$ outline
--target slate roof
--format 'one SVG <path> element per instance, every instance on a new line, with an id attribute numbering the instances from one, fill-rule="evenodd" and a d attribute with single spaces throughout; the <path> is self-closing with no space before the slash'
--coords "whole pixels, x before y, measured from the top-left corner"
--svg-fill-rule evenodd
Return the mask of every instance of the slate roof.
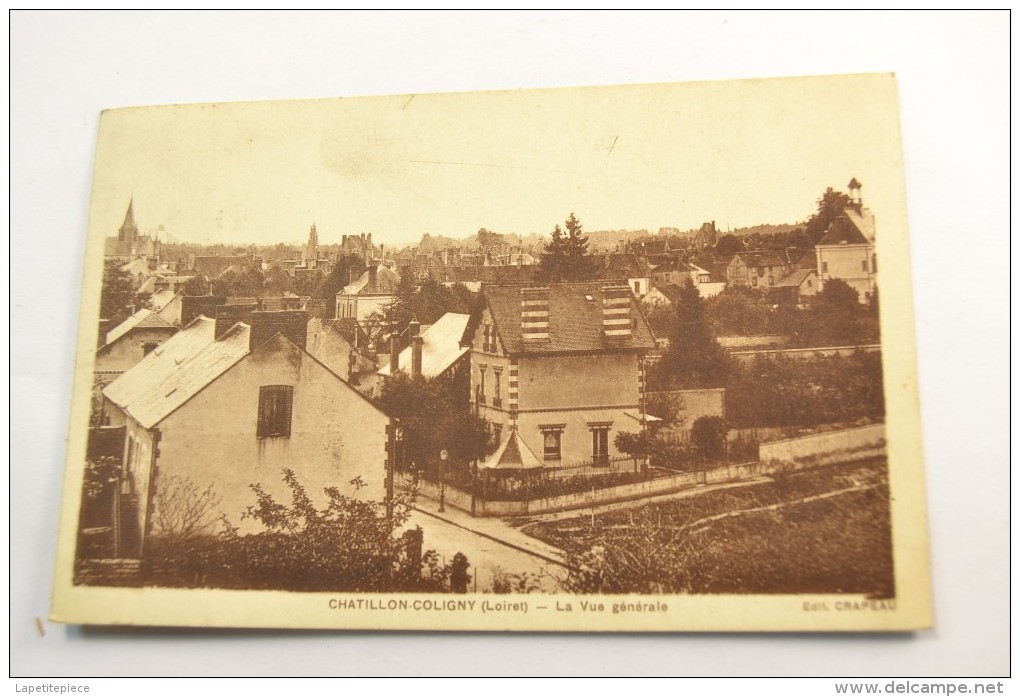
<path id="1" fill-rule="evenodd" d="M 612 253 L 594 257 L 601 265 L 599 276 L 603 278 L 642 278 L 650 275 L 651 269 L 648 263 L 644 258 L 632 253 Z"/>
<path id="2" fill-rule="evenodd" d="M 870 214 L 866 216 L 851 207 L 844 211 L 843 216 L 833 221 L 818 245 L 826 246 L 850 244 L 869 244 L 874 238 L 874 219 Z"/>
<path id="3" fill-rule="evenodd" d="M 512 283 L 532 283 L 538 270 L 538 265 L 508 265 L 504 266 L 447 266 L 432 272 L 433 277 L 442 282 L 470 283 L 475 282 L 501 284 Z"/>
<path id="4" fill-rule="evenodd" d="M 521 295 L 522 285 L 483 285 L 481 291 L 485 302 L 491 311 L 498 334 L 507 352 L 511 354 L 539 354 L 575 352 L 634 351 L 652 350 L 656 347 L 654 337 L 634 297 L 630 296 L 631 304 L 632 333 L 631 337 L 607 339 L 603 334 L 603 284 L 598 282 L 582 283 L 549 284 L 549 341 L 525 344 L 522 338 L 521 323 Z"/>
<path id="5" fill-rule="evenodd" d="M 242 323 L 235 324 L 219 341 L 215 341 L 215 321 L 200 315 L 186 327 L 144 357 L 140 362 L 108 385 L 103 392 L 106 397 L 146 428 L 151 428 L 188 400 L 202 388 L 244 357 L 249 351 L 249 326 Z"/>
<path id="6" fill-rule="evenodd" d="M 442 374 L 460 358 L 469 351 L 470 347 L 461 345 L 461 340 L 470 318 L 467 314 L 447 313 L 420 335 L 423 339 L 422 352 L 422 375 L 427 378 L 432 378 Z M 410 374 L 412 349 L 410 345 L 401 351 L 398 358 L 398 368 Z M 380 375 L 390 375 L 390 368 L 388 364 L 378 371 Z"/>
<path id="7" fill-rule="evenodd" d="M 150 310 L 144 308 L 136 312 L 114 328 L 109 331 L 106 336 L 105 345 L 112 344 L 120 338 L 136 328 L 172 328 L 172 325 L 166 322 L 155 313 Z"/>
<path id="8" fill-rule="evenodd" d="M 342 290 L 340 294 L 349 295 L 391 294 L 396 291 L 401 278 L 394 272 L 388 268 L 380 265 L 377 269 L 375 284 L 371 283 L 371 275 L 369 271 L 365 271 L 359 279 L 348 285 Z"/>

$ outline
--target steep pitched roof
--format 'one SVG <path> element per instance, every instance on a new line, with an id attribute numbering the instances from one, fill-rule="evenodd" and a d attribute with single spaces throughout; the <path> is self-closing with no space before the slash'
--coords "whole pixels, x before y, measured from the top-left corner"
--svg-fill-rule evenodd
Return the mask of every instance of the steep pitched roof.
<path id="1" fill-rule="evenodd" d="M 631 336 L 609 340 L 603 336 L 603 282 L 549 284 L 549 341 L 526 345 L 522 337 L 521 308 L 521 285 L 483 285 L 481 291 L 493 317 L 499 335 L 507 352 L 511 354 L 544 354 L 551 353 L 650 350 L 655 348 L 654 337 L 634 297 L 630 295 Z"/>
<path id="2" fill-rule="evenodd" d="M 479 464 L 479 468 L 484 469 L 517 470 L 542 468 L 543 464 L 520 438 L 518 431 L 514 428 L 495 452 L 483 462 Z"/>
<path id="3" fill-rule="evenodd" d="M 146 428 L 151 428 L 188 400 L 201 389 L 246 355 L 249 349 L 249 325 L 240 323 L 229 329 L 219 341 L 215 340 L 215 321 L 201 316 L 147 355 L 139 363 L 112 382 L 103 392 L 106 397 Z"/>
<path id="4" fill-rule="evenodd" d="M 390 294 L 396 291 L 400 281 L 400 277 L 386 266 L 379 265 L 377 269 L 374 284 L 370 271 L 365 271 L 359 279 L 348 285 L 340 292 L 345 295 L 384 294 Z"/>
<path id="5" fill-rule="evenodd" d="M 853 244 L 867 244 L 874 239 L 874 220 L 870 215 L 866 217 L 851 207 L 844 211 L 844 215 L 834 220 L 830 225 L 822 239 L 818 242 L 818 246 L 829 246 Z"/>
<path id="6" fill-rule="evenodd" d="M 597 258 L 602 265 L 599 274 L 599 278 L 640 278 L 649 276 L 651 272 L 650 266 L 644 258 L 632 253 L 612 253 L 603 255 Z"/>
<path id="7" fill-rule="evenodd" d="M 470 318 L 468 314 L 446 313 L 426 331 L 422 333 L 423 342 L 422 349 L 422 375 L 427 378 L 436 377 L 444 372 L 469 350 L 469 346 L 461 346 L 461 339 Z M 399 354 L 398 368 L 410 373 L 412 349 L 409 345 Z M 390 375 L 390 367 L 387 365 L 378 371 L 382 375 Z"/>

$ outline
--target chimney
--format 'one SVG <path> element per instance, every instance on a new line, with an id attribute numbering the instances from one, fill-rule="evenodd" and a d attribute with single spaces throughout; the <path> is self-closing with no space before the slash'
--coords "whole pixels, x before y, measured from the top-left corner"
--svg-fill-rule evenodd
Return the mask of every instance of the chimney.
<path id="1" fill-rule="evenodd" d="M 614 339 L 628 339 L 632 336 L 631 301 L 631 291 L 629 286 L 619 285 L 608 285 L 603 287 L 603 337 Z"/>
<path id="2" fill-rule="evenodd" d="M 399 368 L 399 355 L 400 351 L 399 342 L 399 334 L 393 331 L 390 335 L 390 376 L 395 375 Z"/>
<path id="3" fill-rule="evenodd" d="M 423 337 L 417 334 L 412 336 L 411 341 L 412 354 L 411 363 L 411 375 L 412 379 L 420 377 L 422 372 Z"/>
<path id="4" fill-rule="evenodd" d="M 186 326 L 197 317 L 201 315 L 211 318 L 216 318 L 216 308 L 225 303 L 227 297 L 223 296 L 206 295 L 204 296 L 182 296 L 181 323 L 181 327 Z"/>
<path id="5" fill-rule="evenodd" d="M 549 341 L 550 337 L 549 330 L 549 287 L 544 287 L 521 288 L 521 324 L 522 338 L 526 341 Z"/>
<path id="6" fill-rule="evenodd" d="M 251 323 L 252 314 L 258 309 L 258 303 L 244 303 L 238 304 L 223 305 L 216 307 L 215 318 L 215 336 L 216 340 L 220 340 L 227 331 L 238 322 Z"/>
<path id="7" fill-rule="evenodd" d="M 412 320 L 408 326 L 408 333 L 410 337 L 418 336 L 420 334 L 421 324 L 416 320 Z"/>
<path id="8" fill-rule="evenodd" d="M 251 328 L 249 344 L 249 349 L 253 351 L 280 332 L 302 350 L 306 348 L 307 340 L 307 330 L 309 315 L 307 311 L 299 310 L 280 310 L 278 311 L 256 311 L 251 314 Z"/>

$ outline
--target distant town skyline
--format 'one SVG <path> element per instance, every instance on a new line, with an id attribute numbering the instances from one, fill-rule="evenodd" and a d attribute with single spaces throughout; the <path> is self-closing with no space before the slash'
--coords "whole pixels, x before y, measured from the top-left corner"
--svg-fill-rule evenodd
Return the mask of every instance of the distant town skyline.
<path id="1" fill-rule="evenodd" d="M 895 200 L 903 182 L 886 180 L 890 161 L 902 159 L 898 134 L 887 127 L 888 102 L 858 99 L 861 93 L 895 95 L 894 82 L 884 75 L 853 76 L 381 97 L 305 101 L 192 105 L 113 110 L 103 115 L 104 147 L 98 150 L 90 226 L 104 236 L 115 235 L 133 198 L 136 221 L 144 234 L 162 228 L 178 242 L 237 244 L 303 243 L 313 222 L 322 245 L 339 243 L 343 235 L 372 232 L 373 239 L 398 248 L 417 243 L 424 233 L 464 239 L 483 227 L 495 232 L 546 235 L 573 211 L 588 230 L 691 229 L 714 219 L 720 231 L 763 224 L 795 224 L 809 218 L 826 187 L 844 191 L 851 176 L 862 182 L 864 203 L 881 219 L 887 200 Z"/>

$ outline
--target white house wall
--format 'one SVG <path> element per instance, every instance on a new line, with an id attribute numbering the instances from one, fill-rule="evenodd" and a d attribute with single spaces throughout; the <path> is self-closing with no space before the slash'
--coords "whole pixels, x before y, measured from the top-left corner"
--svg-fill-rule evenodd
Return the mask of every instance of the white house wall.
<path id="1" fill-rule="evenodd" d="M 278 336 L 233 367 L 158 425 L 162 433 L 158 464 L 160 475 L 171 473 L 191 478 L 203 487 L 211 483 L 222 500 L 221 509 L 236 525 L 242 512 L 256 501 L 249 485 L 257 483 L 282 501 L 290 502 L 289 492 L 281 478 L 284 467 L 293 469 L 313 500 L 324 502 L 324 487 L 337 487 L 343 494 L 381 502 L 384 496 L 385 452 L 387 417 L 315 360 Z M 292 431 L 289 438 L 257 438 L 259 388 L 264 385 L 293 385 Z M 358 490 L 350 481 L 358 477 L 366 486 Z"/>

